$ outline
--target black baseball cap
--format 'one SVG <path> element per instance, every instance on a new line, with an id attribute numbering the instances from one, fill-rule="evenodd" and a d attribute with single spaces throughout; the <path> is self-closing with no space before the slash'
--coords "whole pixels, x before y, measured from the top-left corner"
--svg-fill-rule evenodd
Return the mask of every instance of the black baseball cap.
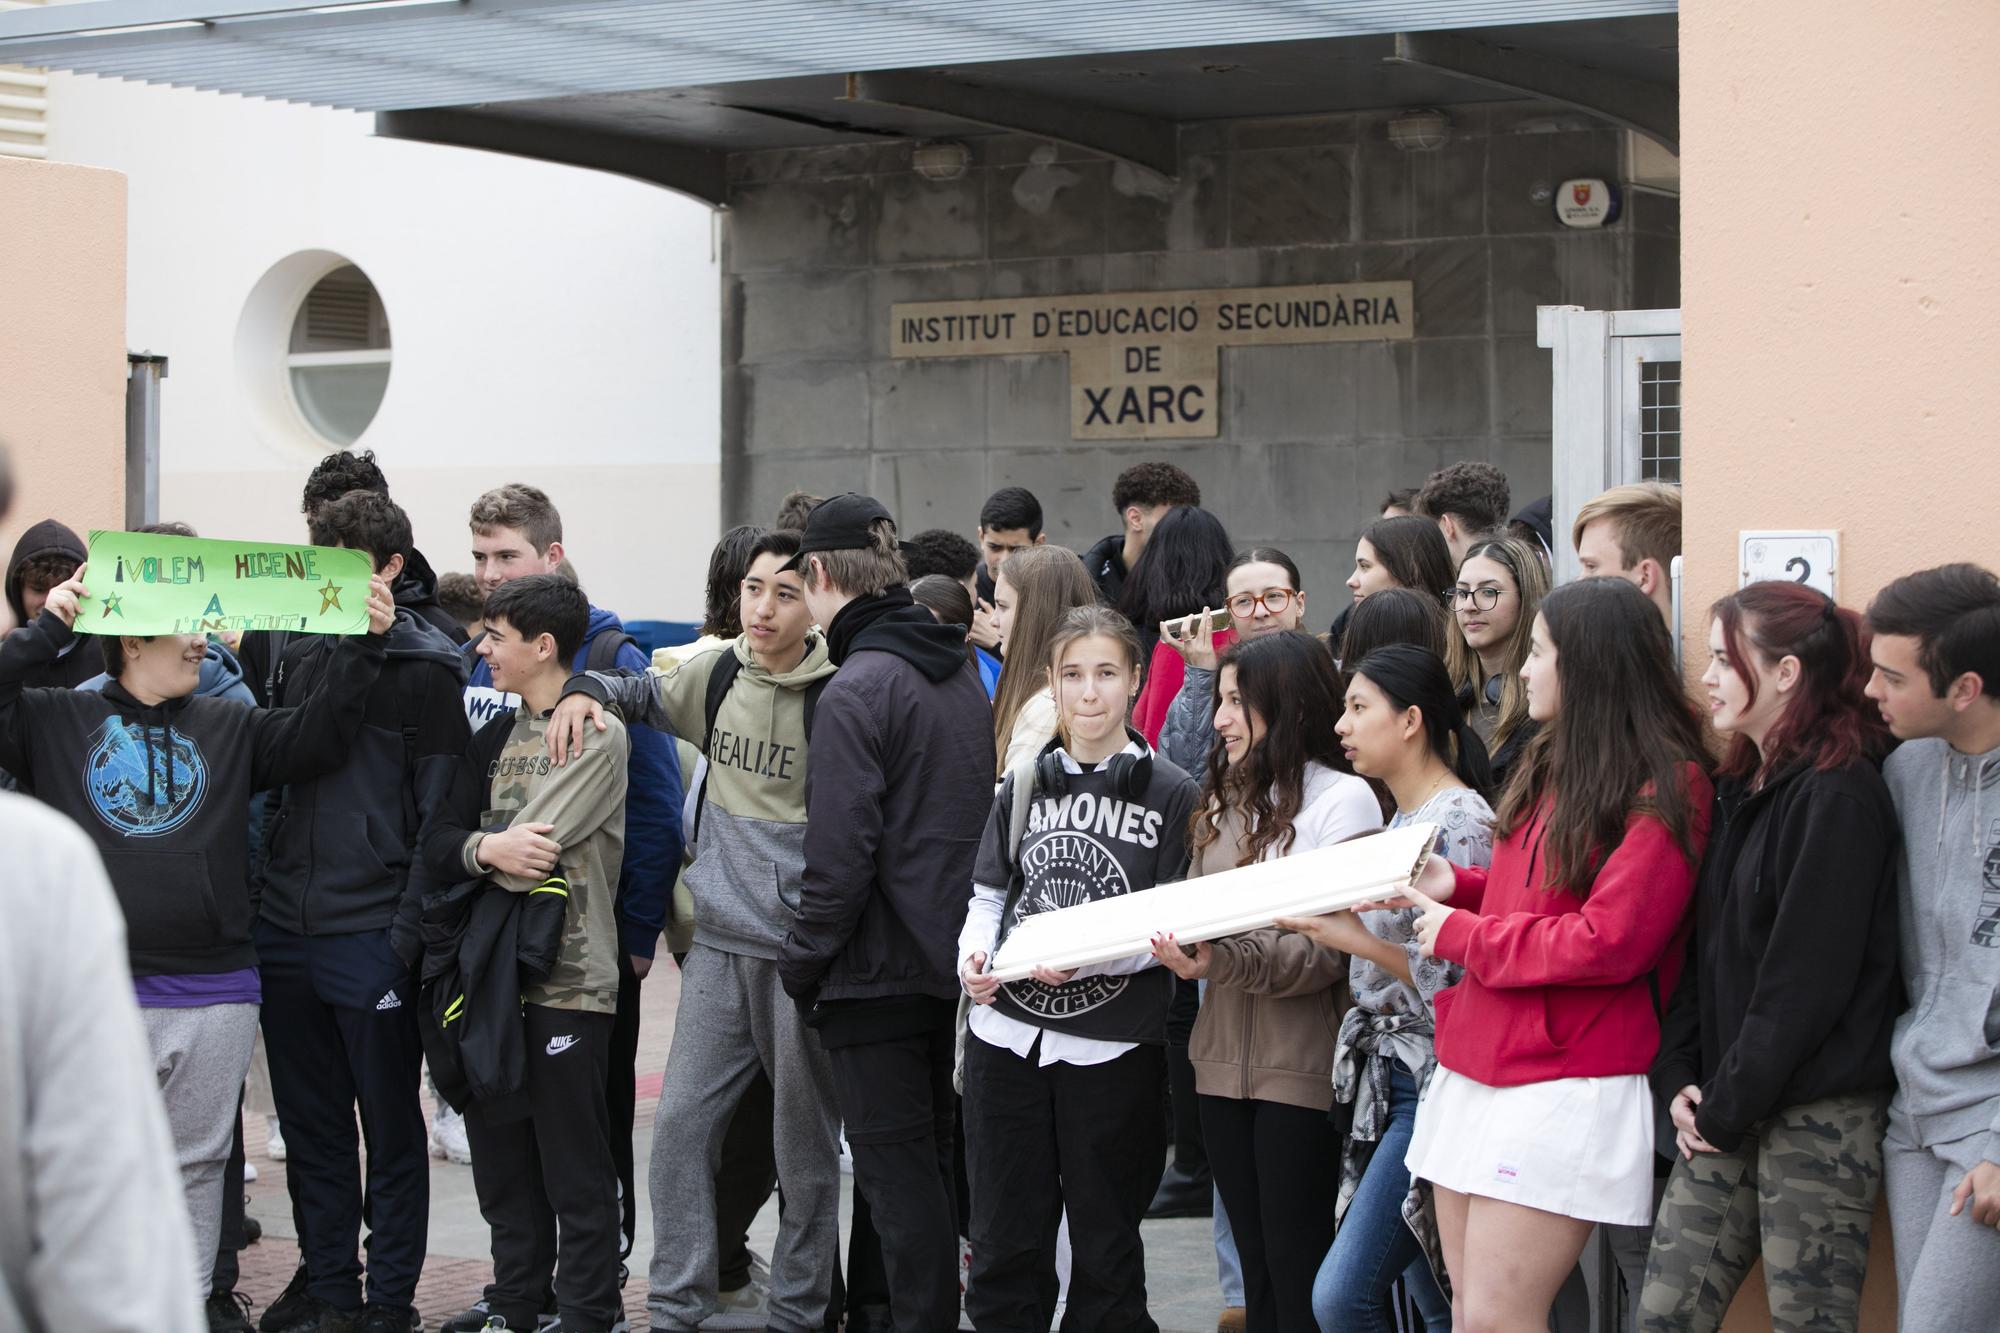
<path id="1" fill-rule="evenodd" d="M 878 519 L 893 522 L 893 515 L 873 496 L 848 492 L 824 500 L 810 512 L 803 532 L 799 552 L 781 567 L 781 572 L 798 570 L 808 555 L 820 552 L 871 548 L 874 542 L 869 529 Z M 909 543 L 898 543 L 907 551 Z"/>

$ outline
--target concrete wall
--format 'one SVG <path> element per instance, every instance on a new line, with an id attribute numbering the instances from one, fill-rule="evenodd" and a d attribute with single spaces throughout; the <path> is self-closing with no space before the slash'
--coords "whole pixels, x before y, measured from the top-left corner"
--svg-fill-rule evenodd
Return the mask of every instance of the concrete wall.
<path id="1" fill-rule="evenodd" d="M 118 173 L 0 156 L 0 287 L 7 315 L 0 319 L 0 438 L 10 446 L 16 486 L 12 515 L 0 532 L 0 561 L 4 561 L 21 529 L 54 513 L 78 529 L 123 526 L 124 468 L 126 178 Z M 0 606 L 0 623 L 11 619 Z"/>
<path id="2" fill-rule="evenodd" d="M 1993 524 L 1993 422 L 2000 417 L 2000 379 L 1993 374 L 1992 316 L 2000 297 L 1991 221 L 2000 213 L 2000 176 L 1957 163 L 1953 147 L 1964 132 L 2000 119 L 2000 10 L 1986 0 L 1917 0 L 1899 6 L 1683 0 L 1680 15 L 1683 170 L 1687 210 L 1684 252 L 1684 465 L 1690 644 L 1707 631 L 1700 609 L 1737 585 L 1737 533 L 1746 528 L 1838 528 L 1843 537 L 1839 600 L 1860 609 L 1888 578 L 1950 559 L 2000 566 L 2000 536 Z M 1894 1329 L 1892 1248 L 1885 1215 L 1877 1210 L 1863 1328 Z M 1768 1329 L 1760 1281 L 1741 1292 L 1729 1328 Z"/>
<path id="3" fill-rule="evenodd" d="M 298 491 L 310 467 L 329 450 L 292 406 L 280 359 L 294 310 L 317 272 L 293 270 L 327 251 L 360 265 L 383 295 L 395 347 L 386 397 L 357 446 L 374 450 L 414 523 L 418 542 L 440 571 L 471 568 L 465 513 L 476 494 L 510 479 L 543 485 L 564 513 L 567 544 L 592 598 L 631 617 L 697 618 L 708 555 L 716 535 L 718 284 L 709 208 L 630 179 L 494 154 L 374 138 L 369 115 L 52 73 L 48 141 L 53 158 L 119 168 L 131 178 L 129 345 L 171 357 L 163 390 L 161 512 L 215 536 L 304 540 Z"/>
<path id="4" fill-rule="evenodd" d="M 1186 126 L 1179 183 L 1073 150 L 1006 135 L 972 141 L 973 167 L 960 181 L 929 182 L 911 171 L 907 144 L 751 154 L 734 157 L 724 279 L 723 521 L 767 521 L 784 490 L 868 488 L 891 505 L 906 532 L 938 525 L 971 532 L 983 496 L 1004 484 L 1026 484 L 1043 500 L 1052 540 L 1082 546 L 1115 527 L 1109 484 L 1131 462 L 1163 456 L 1190 470 L 1239 543 L 1274 540 L 1298 559 L 1327 618 L 1341 606 L 1355 538 L 1390 487 L 1414 485 L 1443 463 L 1488 458 L 1509 470 L 1520 503 L 1547 493 L 1550 475 L 1549 356 L 1534 346 L 1535 305 L 1561 301 L 1600 309 L 1675 303 L 1678 295 L 1674 200 L 1635 196 L 1624 220 L 1596 234 L 1563 229 L 1533 192 L 1575 175 L 1618 176 L 1622 136 L 1577 114 L 1521 105 L 1453 109 L 1453 140 L 1441 152 L 1405 153 L 1390 146 L 1380 114 Z M 1070 440 L 1067 361 L 1062 355 L 902 361 L 888 359 L 889 311 L 894 302 L 1106 291 L 1275 285 L 1375 279 L 1413 280 L 1417 315 L 1413 342 L 1224 349 L 1221 370 L 1222 432 L 1217 440 L 1105 444 Z"/>

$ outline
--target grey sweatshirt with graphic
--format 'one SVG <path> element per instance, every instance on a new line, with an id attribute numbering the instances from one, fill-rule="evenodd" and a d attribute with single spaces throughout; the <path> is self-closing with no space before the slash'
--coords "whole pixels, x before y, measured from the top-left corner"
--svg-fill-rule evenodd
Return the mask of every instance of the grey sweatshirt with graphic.
<path id="1" fill-rule="evenodd" d="M 1939 739 L 1906 742 L 1886 760 L 1883 770 L 1903 828 L 1903 860 L 1900 878 L 1901 959 L 1909 1008 L 1896 1023 L 1891 1054 L 1899 1085 L 1891 1116 L 1919 1147 L 1984 1135 L 1981 1158 L 2000 1163 L 2000 746 L 1981 755 L 1961 755 Z"/>
<path id="2" fill-rule="evenodd" d="M 630 676 L 590 673 L 572 679 L 568 688 L 616 705 L 628 722 L 649 725 L 695 745 L 707 758 L 708 772 L 698 840 L 684 878 L 694 902 L 696 942 L 727 953 L 776 960 L 799 901 L 804 863 L 807 686 L 835 672 L 823 637 L 814 636 L 802 661 L 788 673 L 771 673 L 757 663 L 744 637 L 691 656 L 669 671 Z M 705 712 L 708 681 L 725 654 L 734 654 L 741 666 L 718 710 L 713 736 L 708 733 Z"/>

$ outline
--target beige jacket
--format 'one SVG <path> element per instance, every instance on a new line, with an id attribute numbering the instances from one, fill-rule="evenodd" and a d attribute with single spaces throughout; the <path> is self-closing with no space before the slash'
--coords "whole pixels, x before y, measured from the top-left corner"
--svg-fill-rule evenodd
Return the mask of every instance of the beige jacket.
<path id="1" fill-rule="evenodd" d="M 1347 955 L 1328 951 L 1302 936 L 1269 927 L 1213 941 L 1207 987 L 1188 1051 L 1200 1094 L 1242 1100 L 1261 1100 L 1325 1111 L 1332 1106 L 1331 1075 L 1335 1042 L 1350 997 Z M 1303 806 L 1294 824 L 1297 836 L 1289 852 L 1305 852 L 1381 826 L 1380 807 L 1364 780 L 1316 765 L 1309 767 Z M 1219 818 L 1217 839 L 1193 853 L 1189 879 L 1236 868 L 1245 835 L 1240 814 L 1230 810 Z"/>

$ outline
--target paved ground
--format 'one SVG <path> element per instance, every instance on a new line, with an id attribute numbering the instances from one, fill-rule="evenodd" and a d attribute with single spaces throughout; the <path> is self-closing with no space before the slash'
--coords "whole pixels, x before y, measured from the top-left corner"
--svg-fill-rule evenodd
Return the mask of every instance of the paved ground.
<path id="1" fill-rule="evenodd" d="M 433 1161 L 429 1253 L 417 1301 L 429 1324 L 462 1308 L 475 1297 L 490 1276 L 486 1231 L 479 1215 L 468 1167 Z M 1213 1328 L 1220 1305 L 1207 1219 L 1147 1223 L 1145 1228 L 1152 1313 L 1164 1333 L 1205 1333 Z M 650 1216 L 644 1193 L 644 1165 L 650 1150 L 652 1121 L 679 994 L 678 973 L 663 959 L 664 970 L 646 984 L 638 1068 L 639 1105 L 635 1131 L 641 1195 L 633 1277 L 624 1292 L 634 1331 L 646 1329 L 644 1260 L 652 1251 Z M 240 1287 L 259 1311 L 282 1290 L 292 1273 L 297 1256 L 282 1165 L 264 1155 L 266 1132 L 261 1117 L 249 1116 L 245 1123 L 248 1155 L 260 1178 L 248 1187 L 250 1213 L 264 1225 L 264 1240 L 243 1252 Z M 765 1209 L 752 1232 L 752 1247 L 768 1257 L 777 1227 L 776 1203 Z M 843 1235 L 852 1183 L 843 1178 Z"/>

